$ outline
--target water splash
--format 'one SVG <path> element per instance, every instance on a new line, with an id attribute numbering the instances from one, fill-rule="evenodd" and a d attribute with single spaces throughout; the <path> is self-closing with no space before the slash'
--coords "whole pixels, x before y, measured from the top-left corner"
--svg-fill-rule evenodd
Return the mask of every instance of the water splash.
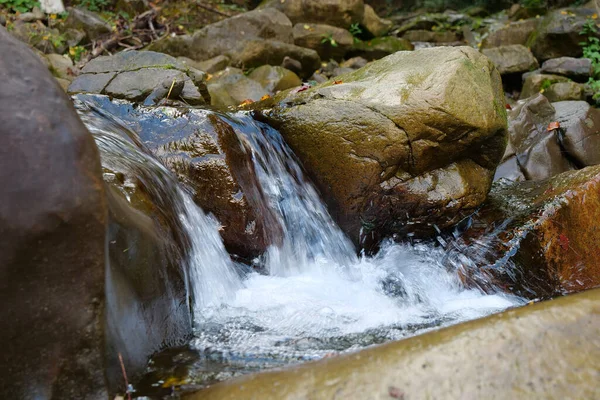
<path id="1" fill-rule="evenodd" d="M 269 275 L 250 272 L 241 278 L 226 251 L 219 236 L 217 223 L 195 206 L 190 196 L 179 187 L 170 173 L 153 157 L 148 155 L 131 129 L 139 128 L 134 121 L 120 121 L 89 105 L 84 112 L 80 103 L 80 113 L 101 147 L 103 163 L 130 163 L 150 169 L 160 178 L 151 184 L 162 188 L 163 195 L 175 198 L 181 225 L 191 244 L 189 263 L 190 285 L 194 298 L 196 336 L 191 345 L 204 356 L 193 372 L 199 382 L 225 379 L 237 373 L 322 357 L 332 352 L 350 351 L 366 346 L 413 335 L 435 328 L 479 317 L 521 304 L 521 299 L 500 294 L 488 294 L 464 288 L 457 274 L 445 268 L 445 253 L 440 246 L 385 243 L 379 253 L 373 257 L 357 256 L 351 243 L 332 220 L 314 188 L 304 175 L 299 163 L 278 132 L 244 114 L 224 116 L 251 153 L 258 180 L 270 208 L 283 228 L 283 240 L 281 246 L 271 248 L 256 261 Z M 210 111 L 194 110 L 196 116 L 209 115 Z"/>

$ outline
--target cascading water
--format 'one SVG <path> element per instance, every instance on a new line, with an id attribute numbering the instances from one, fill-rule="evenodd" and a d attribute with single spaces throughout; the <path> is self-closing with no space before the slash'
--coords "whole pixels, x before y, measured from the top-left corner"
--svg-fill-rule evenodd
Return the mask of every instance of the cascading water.
<path id="1" fill-rule="evenodd" d="M 189 280 L 194 297 L 195 337 L 190 345 L 202 355 L 191 368 L 190 377 L 201 384 L 266 367 L 322 357 L 330 353 L 351 350 L 416 334 L 425 330 L 483 316 L 522 303 L 521 299 L 498 294 L 491 295 L 463 288 L 457 275 L 443 267 L 444 249 L 432 245 L 384 243 L 379 253 L 373 257 L 357 256 L 351 243 L 332 220 L 314 188 L 306 179 L 298 162 L 277 131 L 245 114 L 222 116 L 232 127 L 251 155 L 261 188 L 283 231 L 282 245 L 272 247 L 255 261 L 268 275 L 248 270 L 234 264 L 226 252 L 219 236 L 217 222 L 202 212 L 176 183 L 175 179 L 157 160 L 141 151 L 127 138 L 135 135 L 112 117 L 100 111 L 91 112 L 92 104 L 81 101 L 77 104 L 84 121 L 94 136 L 101 150 L 103 164 L 127 163 L 147 166 L 164 186 L 161 190 L 176 200 L 181 225 L 190 243 Z M 196 115 L 208 116 L 211 111 L 193 110 Z"/>

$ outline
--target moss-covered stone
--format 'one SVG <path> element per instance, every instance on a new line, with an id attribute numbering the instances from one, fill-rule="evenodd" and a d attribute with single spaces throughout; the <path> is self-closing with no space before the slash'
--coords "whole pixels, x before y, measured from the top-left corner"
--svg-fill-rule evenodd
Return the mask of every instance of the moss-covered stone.
<path id="1" fill-rule="evenodd" d="M 334 217 L 355 242 L 359 242 L 359 232 L 368 237 L 397 233 L 425 234 L 434 230 L 434 224 L 441 228 L 452 224 L 483 201 L 490 186 L 494 170 L 504 151 L 506 130 L 506 113 L 499 74 L 487 58 L 470 48 L 438 48 L 409 52 L 400 52 L 305 91 L 284 93 L 258 106 L 273 108 L 263 117 L 280 130 L 288 143 L 299 157 L 324 196 Z"/>

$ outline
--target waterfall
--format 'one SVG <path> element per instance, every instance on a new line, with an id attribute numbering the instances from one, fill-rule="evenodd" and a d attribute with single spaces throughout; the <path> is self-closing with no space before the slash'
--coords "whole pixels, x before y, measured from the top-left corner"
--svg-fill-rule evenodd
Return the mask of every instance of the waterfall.
<path id="1" fill-rule="evenodd" d="M 255 261 L 267 275 L 247 269 L 243 275 L 239 273 L 242 268 L 232 262 L 219 235 L 217 222 L 198 208 L 162 164 L 146 152 L 133 130 L 140 127 L 133 120 L 121 121 L 82 99 L 77 105 L 84 121 L 94 136 L 101 150 L 103 165 L 109 167 L 121 163 L 128 169 L 145 168 L 155 177 L 149 186 L 158 186 L 161 195 L 175 204 L 180 224 L 191 246 L 187 269 L 194 300 L 195 336 L 191 344 L 205 357 L 205 363 L 198 367 L 205 380 L 219 380 L 236 373 L 308 359 L 320 358 L 332 352 L 349 351 L 373 344 L 405 337 L 438 327 L 487 315 L 523 303 L 521 299 L 501 294 L 484 294 L 477 290 L 464 289 L 456 273 L 444 267 L 444 249 L 428 244 L 409 245 L 386 242 L 376 256 L 358 256 L 353 246 L 330 217 L 316 190 L 304 174 L 299 162 L 276 130 L 241 113 L 221 117 L 230 124 L 251 155 L 259 184 L 268 204 L 284 231 L 281 246 L 272 246 Z M 193 110 L 195 116 L 208 116 L 212 111 Z"/>

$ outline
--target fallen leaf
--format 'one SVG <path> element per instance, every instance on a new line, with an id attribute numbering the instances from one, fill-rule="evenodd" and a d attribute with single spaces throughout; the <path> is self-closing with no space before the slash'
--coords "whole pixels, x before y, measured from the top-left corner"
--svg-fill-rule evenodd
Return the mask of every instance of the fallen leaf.
<path id="1" fill-rule="evenodd" d="M 548 125 L 547 130 L 549 132 L 560 128 L 560 126 L 559 122 L 555 121 L 553 122 L 552 122 Z"/>
<path id="2" fill-rule="evenodd" d="M 248 99 L 244 100 L 242 103 L 241 102 L 239 106 L 245 106 L 253 103 L 254 101 L 250 99 Z"/>
<path id="3" fill-rule="evenodd" d="M 505 108 L 508 110 L 512 110 L 512 108 L 510 104 L 506 103 Z"/>
<path id="4" fill-rule="evenodd" d="M 569 240 L 567 236 L 563 234 L 560 234 L 559 237 L 559 244 L 563 251 L 567 251 L 569 248 Z"/>
<path id="5" fill-rule="evenodd" d="M 266 94 L 260 98 L 261 101 L 266 100 L 272 97 L 268 94 Z"/>
<path id="6" fill-rule="evenodd" d="M 334 83 L 336 85 L 341 84 L 344 82 L 341 80 L 335 80 Z"/>

